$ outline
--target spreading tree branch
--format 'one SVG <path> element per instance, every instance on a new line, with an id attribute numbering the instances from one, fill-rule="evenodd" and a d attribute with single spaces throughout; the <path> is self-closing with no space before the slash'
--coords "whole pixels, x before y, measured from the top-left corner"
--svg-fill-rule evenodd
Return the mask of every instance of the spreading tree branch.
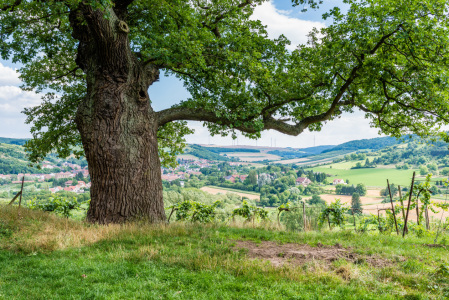
<path id="1" fill-rule="evenodd" d="M 20 5 L 22 1 L 23 0 L 17 0 L 12 4 L 6 4 L 2 6 L 0 6 L 0 11 L 4 11 L 9 10 L 14 11 L 16 7 Z"/>

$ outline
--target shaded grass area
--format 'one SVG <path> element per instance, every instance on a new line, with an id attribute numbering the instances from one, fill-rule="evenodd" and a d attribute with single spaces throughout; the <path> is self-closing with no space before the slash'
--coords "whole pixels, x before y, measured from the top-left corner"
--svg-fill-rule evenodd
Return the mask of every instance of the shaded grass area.
<path id="1" fill-rule="evenodd" d="M 431 239 L 410 237 L 403 240 L 394 236 L 374 235 L 357 235 L 349 231 L 300 233 L 284 232 L 268 228 L 242 228 L 213 225 L 204 226 L 179 223 L 168 226 L 137 224 L 102 226 L 90 225 L 83 222 L 63 219 L 41 212 L 35 212 L 23 209 L 18 216 L 17 209 L 0 207 L 0 299 L 338 299 L 442 299 L 449 294 L 448 279 L 438 272 L 440 266 L 448 264 L 449 251 L 443 248 L 429 248 L 422 245 Z M 330 263 L 315 261 L 300 266 L 288 265 L 276 268 L 264 260 L 249 260 L 244 250 L 235 251 L 235 240 L 272 241 L 279 243 L 317 244 L 332 245 L 338 243 L 356 253 L 366 256 L 377 256 L 390 260 L 393 264 L 383 268 L 376 268 L 364 263 L 356 264 L 341 260 Z M 345 279 L 338 274 L 343 268 L 350 276 Z"/>

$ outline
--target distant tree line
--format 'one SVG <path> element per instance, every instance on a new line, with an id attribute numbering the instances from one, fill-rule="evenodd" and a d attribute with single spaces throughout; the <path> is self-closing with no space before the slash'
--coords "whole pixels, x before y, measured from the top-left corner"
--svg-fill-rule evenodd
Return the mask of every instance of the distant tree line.
<path id="1" fill-rule="evenodd" d="M 353 193 L 357 193 L 361 196 L 365 196 L 367 192 L 367 189 L 365 185 L 361 183 L 360 183 L 356 185 L 357 186 L 351 185 L 338 184 L 335 186 L 336 190 L 336 194 L 339 195 L 352 195 Z"/>

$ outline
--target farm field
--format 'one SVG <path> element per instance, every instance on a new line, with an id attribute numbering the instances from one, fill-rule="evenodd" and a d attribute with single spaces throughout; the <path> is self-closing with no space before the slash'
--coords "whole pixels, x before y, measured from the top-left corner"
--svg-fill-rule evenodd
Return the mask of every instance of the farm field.
<path id="1" fill-rule="evenodd" d="M 372 214 L 377 215 L 377 209 L 387 208 L 391 208 L 391 203 L 382 203 L 383 198 L 379 195 L 380 189 L 367 189 L 367 196 L 360 197 L 364 214 Z M 342 203 L 347 203 L 350 207 L 351 203 L 352 196 L 347 195 L 325 194 L 321 194 L 320 197 L 329 204 L 337 199 L 340 199 Z M 437 214 L 429 210 L 429 215 L 437 220 L 439 220 L 441 216 L 441 209 L 437 209 Z M 414 209 L 409 215 L 409 219 L 416 222 L 416 214 Z M 430 201 L 444 203 L 449 203 L 444 200 L 433 198 Z M 449 216 L 449 211 L 443 213 L 443 219 Z M 383 215 L 385 215 L 385 211 L 379 212 Z M 399 205 L 399 202 L 395 202 L 395 205 Z"/>
<path id="2" fill-rule="evenodd" d="M 411 184 L 411 178 L 414 170 L 411 169 L 407 170 L 402 170 L 382 168 L 350 169 L 339 169 L 337 164 L 333 164 L 331 165 L 321 166 L 310 168 L 315 172 L 322 172 L 336 176 L 334 177 L 329 177 L 329 181 L 336 179 L 348 179 L 351 184 L 355 184 L 362 183 L 370 187 L 386 187 L 386 180 L 389 179 L 390 183 L 393 183 L 397 185 L 408 186 Z M 417 176 L 417 180 L 422 180 L 425 178 Z"/>
<path id="3" fill-rule="evenodd" d="M 248 199 L 259 200 L 261 196 L 257 193 L 248 192 L 226 188 L 216 187 L 210 186 L 206 186 L 199 189 L 201 190 L 208 193 L 216 195 L 217 194 L 222 194 L 231 193 L 236 194 L 242 197 L 247 197 Z"/>
<path id="4" fill-rule="evenodd" d="M 325 164 L 329 163 L 333 161 L 333 158 L 328 158 L 326 159 L 319 160 L 313 161 L 308 160 L 306 161 L 297 163 L 296 165 L 301 166 L 313 166 Z"/>
<path id="5" fill-rule="evenodd" d="M 241 159 L 239 160 L 245 162 L 250 162 L 267 160 L 271 161 L 275 160 L 279 160 L 280 158 L 279 156 L 271 154 L 269 154 L 263 151 L 259 152 L 261 153 L 243 152 L 233 152 L 225 153 L 227 157 L 237 158 Z M 223 155 L 225 154 L 220 154 Z"/>
<path id="6" fill-rule="evenodd" d="M 323 194 L 319 196 L 329 204 L 337 199 L 339 199 L 344 203 L 350 204 L 351 202 L 352 196 L 344 195 L 327 194 Z M 362 205 L 380 204 L 383 199 L 384 198 L 378 197 L 362 196 L 360 198 Z"/>
<path id="7" fill-rule="evenodd" d="M 444 266 L 449 264 L 447 249 L 440 247 L 428 247 L 434 240 L 430 237 L 418 238 L 410 234 L 404 239 L 395 236 L 372 233 L 356 234 L 349 230 L 313 232 L 290 232 L 260 228 L 178 223 L 163 226 L 135 224 L 102 226 L 93 226 L 84 222 L 64 219 L 47 213 L 22 209 L 20 219 L 15 208 L 0 207 L 1 232 L 0 243 L 0 298 L 5 299 L 258 299 L 333 299 L 443 299 L 449 295 L 449 286 Z"/>
<path id="8" fill-rule="evenodd" d="M 296 159 L 291 159 L 285 160 L 273 161 L 273 163 L 280 164 L 295 164 L 308 161 L 310 160 L 307 158 L 298 158 Z"/>

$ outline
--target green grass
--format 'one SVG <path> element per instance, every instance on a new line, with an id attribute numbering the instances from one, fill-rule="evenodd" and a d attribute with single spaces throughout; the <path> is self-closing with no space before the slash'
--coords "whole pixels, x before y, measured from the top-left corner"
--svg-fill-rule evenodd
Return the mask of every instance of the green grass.
<path id="1" fill-rule="evenodd" d="M 448 250 L 441 248 L 429 248 L 422 245 L 431 242 L 430 238 L 418 238 L 410 236 L 405 239 L 384 235 L 357 235 L 349 231 L 297 233 L 257 228 L 236 228 L 217 225 L 206 226 L 194 224 L 155 225 L 131 224 L 124 226 L 94 226 L 77 221 L 61 219 L 44 213 L 22 210 L 19 218 L 15 209 L 0 207 L 0 285 L 0 299 L 442 299 L 449 294 L 448 280 L 437 272 L 439 265 L 448 265 Z M 392 264 L 382 267 L 372 267 L 365 263 L 354 264 L 341 259 L 328 265 L 311 264 L 296 266 L 273 267 L 267 262 L 248 259 L 245 251 L 233 251 L 235 240 L 270 241 L 281 243 L 317 244 L 332 245 L 338 243 L 361 256 L 377 255 L 381 258 L 390 260 Z M 344 280 L 336 273 L 339 268 L 347 269 L 351 276 L 350 280 Z"/>
<path id="2" fill-rule="evenodd" d="M 402 186 L 410 186 L 411 182 L 411 178 L 414 170 L 404 170 L 377 168 L 355 169 L 338 169 L 327 165 L 325 166 L 315 167 L 311 168 L 315 172 L 324 172 L 328 174 L 335 175 L 335 177 L 329 177 L 329 181 L 338 178 L 346 180 L 347 178 L 351 184 L 355 184 L 362 183 L 367 186 L 378 187 L 384 187 L 388 184 L 386 182 L 388 178 L 391 183 L 398 184 Z"/>

